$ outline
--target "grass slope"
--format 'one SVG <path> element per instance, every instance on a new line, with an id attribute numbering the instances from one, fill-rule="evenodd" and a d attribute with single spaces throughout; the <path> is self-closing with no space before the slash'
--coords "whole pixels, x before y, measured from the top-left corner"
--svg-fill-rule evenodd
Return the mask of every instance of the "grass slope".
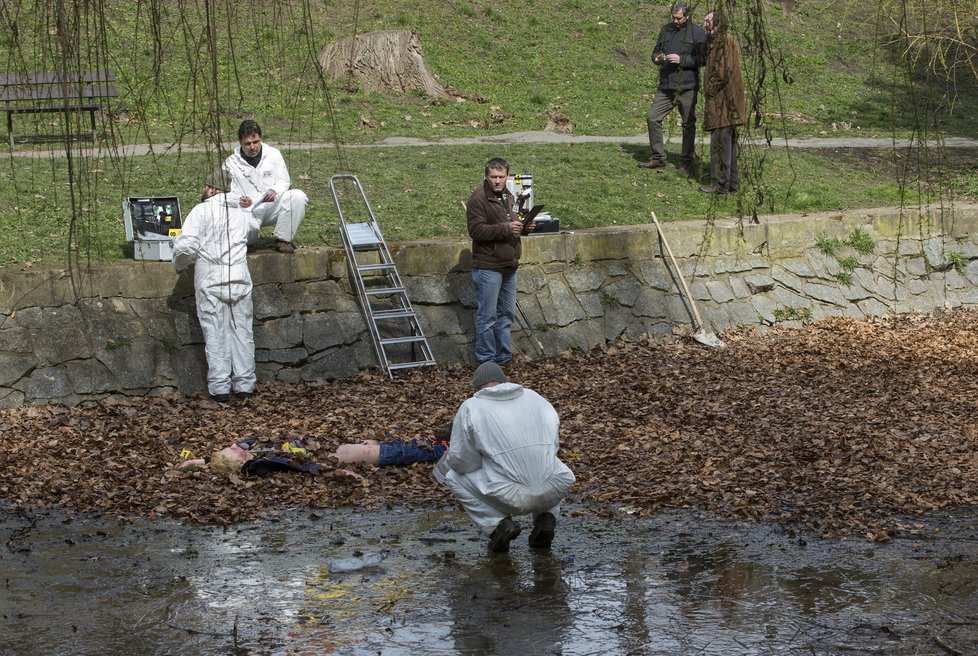
<path id="1" fill-rule="evenodd" d="M 635 169 L 648 150 L 633 144 L 432 147 L 356 149 L 344 146 L 398 136 L 434 139 L 542 129 L 553 115 L 567 118 L 577 134 L 644 135 L 644 118 L 657 79 L 648 57 L 669 5 L 638 0 L 529 0 L 518 8 L 471 0 L 354 2 L 295 0 L 228 5 L 198 1 L 80 3 L 74 16 L 57 14 L 50 0 L 10 0 L 0 18 L 11 29 L 0 32 L 0 46 L 11 70 L 54 69 L 67 57 L 77 69 L 112 68 L 118 72 L 122 106 L 102 117 L 103 152 L 94 157 L 72 147 L 70 160 L 49 157 L 42 149 L 29 158 L 7 157 L 0 166 L 0 265 L 112 259 L 125 256 L 120 204 L 129 195 L 180 195 L 185 214 L 196 202 L 202 178 L 221 161 L 215 145 L 204 155 L 171 150 L 162 156 L 126 157 L 121 146 L 132 143 L 214 144 L 231 140 L 241 118 L 254 116 L 264 125 L 268 141 L 285 149 L 302 142 L 335 141 L 345 147 L 287 152 L 295 184 L 311 194 L 310 215 L 298 237 L 300 244 L 336 243 L 336 217 L 326 184 L 331 174 L 348 171 L 360 175 L 389 239 L 464 235 L 460 203 L 471 193 L 487 157 L 500 155 L 537 176 L 538 197 L 570 229 L 647 222 L 650 209 L 665 221 L 734 213 L 810 211 L 893 204 L 944 192 L 945 179 L 903 196 L 890 167 L 812 154 L 746 149 L 741 166 L 756 182 L 741 198 L 715 200 L 696 193 L 697 182 Z M 936 120 L 950 134 L 976 134 L 975 102 L 907 86 L 904 71 L 878 43 L 876 7 L 818 1 L 766 5 L 762 16 L 739 11 L 734 24 L 743 44 L 745 77 L 763 103 L 756 108 L 767 122 L 747 133 L 760 134 L 931 134 Z M 486 101 L 434 102 L 414 93 L 393 97 L 361 93 L 345 83 L 319 78 L 315 61 L 324 43 L 380 28 L 416 30 L 428 64 L 444 84 Z M 30 137 L 63 130 L 58 114 L 15 117 L 15 134 Z M 975 168 L 962 164 L 955 169 L 954 188 L 965 195 L 975 193 Z M 926 161 L 901 179 L 911 188 L 917 174 L 934 180 Z M 680 134 L 675 114 L 666 122 L 669 135 Z M 706 5 L 695 5 L 693 17 L 702 18 Z"/>

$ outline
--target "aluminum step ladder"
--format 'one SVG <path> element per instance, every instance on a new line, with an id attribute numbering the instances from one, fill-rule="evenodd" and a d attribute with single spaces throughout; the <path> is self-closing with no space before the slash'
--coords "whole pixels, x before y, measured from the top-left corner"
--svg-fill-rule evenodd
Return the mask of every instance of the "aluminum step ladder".
<path id="1" fill-rule="evenodd" d="M 360 182 L 356 176 L 349 174 L 339 174 L 330 177 L 329 186 L 339 215 L 341 236 L 346 253 L 351 280 L 371 335 L 378 360 L 383 369 L 391 379 L 395 370 L 436 365 L 436 363 L 371 207 Z"/>

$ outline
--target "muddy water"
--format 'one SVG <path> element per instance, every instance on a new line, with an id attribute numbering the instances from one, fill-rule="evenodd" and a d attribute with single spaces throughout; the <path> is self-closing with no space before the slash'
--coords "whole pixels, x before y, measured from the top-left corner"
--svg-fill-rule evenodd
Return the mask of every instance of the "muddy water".
<path id="1" fill-rule="evenodd" d="M 885 545 L 820 539 L 775 526 L 719 522 L 697 514 L 666 514 L 652 520 L 562 516 L 552 553 L 530 552 L 522 535 L 509 555 L 491 555 L 461 512 L 340 513 L 286 517 L 222 529 L 144 522 L 133 523 L 46 515 L 29 520 L 0 512 L 0 654 L 27 655 L 424 654 L 565 654 L 978 654 L 978 508 L 921 519 L 919 531 Z M 387 556 L 379 565 L 348 573 L 329 573 L 329 561 L 374 553 Z"/>

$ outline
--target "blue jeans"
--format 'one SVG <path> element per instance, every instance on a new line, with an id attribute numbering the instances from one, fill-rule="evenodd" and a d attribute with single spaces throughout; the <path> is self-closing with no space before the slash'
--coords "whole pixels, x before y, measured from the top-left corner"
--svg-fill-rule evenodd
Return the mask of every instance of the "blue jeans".
<path id="1" fill-rule="evenodd" d="M 472 279 L 475 286 L 477 303 L 475 348 L 476 358 L 479 363 L 490 361 L 505 363 L 511 360 L 510 329 L 515 317 L 516 297 L 516 271 L 506 272 L 497 270 L 473 268 Z"/>
<path id="2" fill-rule="evenodd" d="M 411 440 L 393 439 L 379 443 L 378 466 L 403 465 L 409 465 L 413 463 L 434 462 L 442 456 L 447 448 L 447 443 L 443 441 L 423 440 Z"/>

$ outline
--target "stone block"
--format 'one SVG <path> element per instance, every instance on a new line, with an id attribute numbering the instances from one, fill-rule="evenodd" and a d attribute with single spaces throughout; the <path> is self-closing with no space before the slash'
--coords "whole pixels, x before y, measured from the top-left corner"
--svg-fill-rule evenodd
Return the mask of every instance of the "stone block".
<path id="1" fill-rule="evenodd" d="M 604 301 L 605 301 L 600 292 L 583 292 L 577 294 L 577 298 L 584 312 L 586 318 L 595 318 L 603 316 L 605 312 Z"/>
<path id="2" fill-rule="evenodd" d="M 767 275 L 752 274 L 744 277 L 744 281 L 752 295 L 763 294 L 772 291 L 775 287 L 776 282 L 773 278 Z"/>
<path id="3" fill-rule="evenodd" d="M 254 339 L 256 349 L 267 349 L 271 350 L 290 349 L 303 343 L 303 318 L 297 313 L 281 319 L 272 319 L 254 326 Z"/>
<path id="4" fill-rule="evenodd" d="M 412 303 L 435 304 L 441 304 L 445 305 L 453 303 L 456 299 L 446 282 L 444 276 L 414 276 L 404 280 L 405 287 L 408 297 Z"/>
<path id="5" fill-rule="evenodd" d="M 308 353 L 318 353 L 322 351 L 358 340 L 365 336 L 369 340 L 369 332 L 362 314 L 358 313 L 321 313 L 313 315 L 305 315 L 303 325 L 303 343 Z"/>
<path id="6" fill-rule="evenodd" d="M 272 362 L 284 365 L 295 365 L 303 362 L 308 358 L 308 353 L 305 348 L 299 347 L 294 348 L 270 349 L 260 349 L 256 348 L 255 355 L 256 363 L 267 363 Z"/>
<path id="7" fill-rule="evenodd" d="M 71 387 L 75 393 L 81 395 L 102 394 L 117 391 L 123 391 L 119 383 L 103 363 L 93 358 L 87 360 L 70 362 L 63 364 L 63 369 L 69 381 Z"/>
<path id="8" fill-rule="evenodd" d="M 806 259 L 798 258 L 790 258 L 777 261 L 777 267 L 773 267 L 775 273 L 779 267 L 797 277 L 804 278 L 812 278 L 816 276 L 809 263 Z M 773 275 L 777 279 L 776 273 Z"/>
<path id="9" fill-rule="evenodd" d="M 810 283 L 802 290 L 805 294 L 818 301 L 840 307 L 846 305 L 847 301 L 845 297 L 838 286 L 832 286 L 819 283 Z"/>
<path id="10" fill-rule="evenodd" d="M 112 342 L 117 345 L 111 348 L 104 345 L 96 349 L 95 356 L 108 370 L 119 385 L 121 390 L 137 388 L 149 388 L 172 380 L 173 374 L 170 364 L 170 356 L 162 349 L 157 341 L 147 337 L 138 337 L 129 342 Z"/>
<path id="11" fill-rule="evenodd" d="M 23 406 L 26 400 L 24 393 L 19 390 L 4 387 L 0 387 L 0 409 L 8 409 Z"/>
<path id="12" fill-rule="evenodd" d="M 547 318 L 547 322 L 560 327 L 585 319 L 586 314 L 575 296 L 563 281 L 556 280 L 551 283 L 547 291 L 550 301 L 552 314 Z"/>
<path id="13" fill-rule="evenodd" d="M 281 287 L 273 284 L 263 284 L 253 286 L 253 311 L 254 319 L 258 321 L 264 321 L 269 319 L 290 316 L 294 310 L 294 305 L 283 294 Z"/>
<path id="14" fill-rule="evenodd" d="M 85 330 L 82 313 L 75 307 L 68 304 L 57 307 L 47 308 L 25 308 L 19 311 L 16 317 L 18 324 L 28 331 L 39 364 L 59 364 L 67 361 L 91 357 L 93 353 L 92 340 Z"/>
<path id="15" fill-rule="evenodd" d="M 15 383 L 34 368 L 37 363 L 36 359 L 33 354 L 4 351 L 0 351 L 0 386 L 9 386 Z"/>
<path id="16" fill-rule="evenodd" d="M 730 286 L 726 281 L 713 280 L 706 283 L 706 288 L 712 301 L 718 304 L 723 304 L 735 299 L 736 297 Z"/>
<path id="17" fill-rule="evenodd" d="M 346 312 L 355 311 L 358 307 L 354 291 L 348 278 L 343 278 L 339 280 L 320 280 L 305 282 L 298 282 L 281 285 L 281 290 L 285 305 L 302 314 L 320 311 L 341 311 Z"/>
<path id="18" fill-rule="evenodd" d="M 71 383 L 62 367 L 45 367 L 34 370 L 28 379 L 25 398 L 31 401 L 46 401 L 55 400 L 72 394 Z"/>
<path id="19" fill-rule="evenodd" d="M 569 269 L 564 273 L 564 277 L 571 290 L 577 294 L 597 291 L 604 283 L 606 279 L 606 275 L 603 270 L 595 267 L 582 267 L 578 268 L 574 267 Z"/>
<path id="20" fill-rule="evenodd" d="M 740 258 L 727 256 L 719 256 L 713 260 L 711 264 L 713 274 L 718 275 L 741 273 L 750 270 L 749 264 Z"/>
<path id="21" fill-rule="evenodd" d="M 644 260 L 633 264 L 631 270 L 635 277 L 643 286 L 647 286 L 655 289 L 667 291 L 675 288 L 675 283 L 664 263 L 661 259 L 654 259 L 652 260 Z"/>
<path id="22" fill-rule="evenodd" d="M 729 281 L 730 288 L 733 294 L 736 299 L 743 299 L 751 297 L 751 291 L 745 281 L 739 277 L 730 277 L 728 283 Z"/>
<path id="23" fill-rule="evenodd" d="M 202 344 L 187 346 L 174 353 L 171 359 L 174 383 L 183 394 L 189 395 L 196 391 L 207 391 L 207 381 L 206 377 L 207 371 L 206 358 Z"/>

